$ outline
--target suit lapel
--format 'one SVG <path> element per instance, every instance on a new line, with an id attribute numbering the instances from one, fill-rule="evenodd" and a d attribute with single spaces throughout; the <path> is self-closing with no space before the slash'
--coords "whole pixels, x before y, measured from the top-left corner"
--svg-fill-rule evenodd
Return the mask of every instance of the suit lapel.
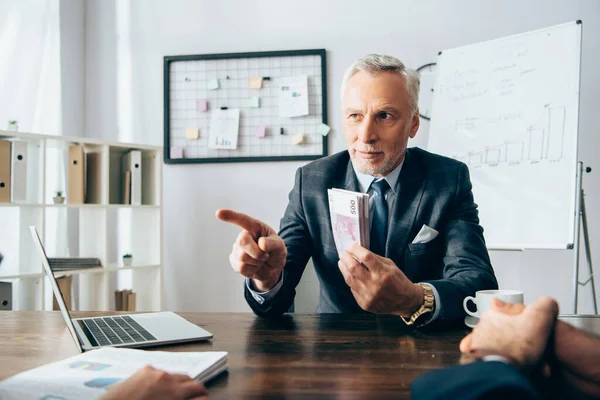
<path id="1" fill-rule="evenodd" d="M 386 245 L 386 257 L 396 261 L 400 260 L 408 241 L 421 201 L 426 181 L 424 174 L 416 158 L 409 148 L 406 152 L 405 160 L 396 186 L 396 200 L 391 211 L 391 217 L 388 229 L 388 237 Z"/>
<path id="2" fill-rule="evenodd" d="M 344 174 L 339 174 L 339 176 L 334 183 L 334 188 L 338 188 L 356 192 L 360 192 L 359 186 L 358 184 L 358 180 L 354 171 L 351 161 L 349 160 L 347 164 L 346 173 Z"/>

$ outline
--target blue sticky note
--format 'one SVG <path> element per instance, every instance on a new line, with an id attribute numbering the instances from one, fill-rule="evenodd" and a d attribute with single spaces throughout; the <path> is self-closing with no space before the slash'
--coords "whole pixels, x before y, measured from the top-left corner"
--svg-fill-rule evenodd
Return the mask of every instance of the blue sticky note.
<path id="1" fill-rule="evenodd" d="M 255 96 L 249 98 L 249 107 L 255 108 L 259 108 L 260 106 L 260 104 L 259 97 Z"/>
<path id="2" fill-rule="evenodd" d="M 207 83 L 207 88 L 211 90 L 214 90 L 219 88 L 219 83 L 217 79 L 209 79 Z"/>
<path id="3" fill-rule="evenodd" d="M 317 132 L 323 136 L 327 136 L 331 129 L 328 125 L 323 123 L 318 127 Z"/>
<path id="4" fill-rule="evenodd" d="M 104 388 L 119 382 L 123 380 L 121 378 L 101 377 L 103 378 L 96 378 L 91 380 L 84 383 L 85 386 L 93 388 Z"/>

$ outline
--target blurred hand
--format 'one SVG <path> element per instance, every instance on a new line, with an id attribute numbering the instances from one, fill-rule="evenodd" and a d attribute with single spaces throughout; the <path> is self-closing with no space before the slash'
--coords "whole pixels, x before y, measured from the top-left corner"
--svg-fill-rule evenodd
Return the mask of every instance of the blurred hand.
<path id="1" fill-rule="evenodd" d="M 226 209 L 219 209 L 216 213 L 217 218 L 225 222 L 231 223 L 243 229 L 234 244 L 229 258 L 232 268 L 241 275 L 252 279 L 255 286 L 259 291 L 267 291 L 277 284 L 282 270 L 285 265 L 287 254 L 287 249 L 283 240 L 271 227 L 264 223 L 247 215 Z"/>
<path id="2" fill-rule="evenodd" d="M 483 313 L 479 322 L 470 334 L 463 338 L 460 344 L 460 349 L 463 354 L 479 359 L 487 355 L 499 355 L 506 358 L 517 367 L 525 369 L 535 366 L 543 356 L 551 333 L 558 315 L 558 305 L 554 299 L 547 297 L 542 297 L 527 307 L 519 304 L 508 304 L 498 299 L 493 299 L 491 308 Z"/>
<path id="3" fill-rule="evenodd" d="M 188 375 L 174 374 L 170 374 L 166 372 L 155 369 L 150 366 L 146 366 L 124 381 L 109 387 L 106 393 L 100 400 L 157 400 L 168 399 L 173 400 L 198 399 L 208 399 L 208 393 L 203 384 L 192 379 Z"/>
<path id="4" fill-rule="evenodd" d="M 368 250 L 354 242 L 341 254 L 338 266 L 359 305 L 363 310 L 379 314 L 393 314 L 408 317 L 418 310 L 424 300 L 423 288 L 419 285 L 411 282 L 392 260 L 378 255 Z"/>

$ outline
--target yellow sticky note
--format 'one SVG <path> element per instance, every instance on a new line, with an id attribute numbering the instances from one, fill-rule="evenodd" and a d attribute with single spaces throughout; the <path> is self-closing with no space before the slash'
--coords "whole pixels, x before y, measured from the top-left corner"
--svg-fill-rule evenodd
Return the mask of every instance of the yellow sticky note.
<path id="1" fill-rule="evenodd" d="M 304 140 L 304 136 L 302 134 L 299 134 L 292 136 L 292 139 L 291 137 L 292 144 L 297 145 L 301 144 Z"/>
<path id="2" fill-rule="evenodd" d="M 263 84 L 263 78 L 261 77 L 251 77 L 249 80 L 249 88 L 252 89 L 261 89 Z"/>
<path id="3" fill-rule="evenodd" d="M 186 138 L 190 140 L 197 140 L 199 137 L 199 128 L 189 127 L 187 128 L 186 129 Z"/>

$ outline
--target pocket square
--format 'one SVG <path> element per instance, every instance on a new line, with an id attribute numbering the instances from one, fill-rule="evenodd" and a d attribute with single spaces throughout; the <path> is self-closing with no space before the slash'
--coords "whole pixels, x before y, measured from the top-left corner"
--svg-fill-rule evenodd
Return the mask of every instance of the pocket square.
<path id="1" fill-rule="evenodd" d="M 423 225 L 421 229 L 416 236 L 412 242 L 412 244 L 421 243 L 427 243 L 431 241 L 437 237 L 439 233 L 438 231 L 426 225 Z"/>

